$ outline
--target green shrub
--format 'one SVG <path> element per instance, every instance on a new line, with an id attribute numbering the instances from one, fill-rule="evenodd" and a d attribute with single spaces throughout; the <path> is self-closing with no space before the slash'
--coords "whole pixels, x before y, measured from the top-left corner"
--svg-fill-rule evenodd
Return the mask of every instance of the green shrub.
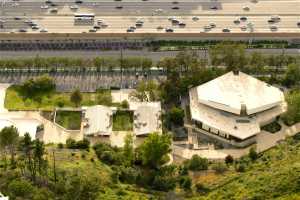
<path id="1" fill-rule="evenodd" d="M 234 158 L 230 155 L 227 155 L 225 158 L 225 163 L 228 165 L 233 163 L 234 162 Z"/>
<path id="2" fill-rule="evenodd" d="M 214 169 L 216 173 L 222 174 L 229 169 L 227 167 L 224 163 L 219 162 L 217 163 L 215 163 L 212 167 L 213 171 Z"/>
<path id="3" fill-rule="evenodd" d="M 25 180 L 13 180 L 9 183 L 8 187 L 9 193 L 10 191 L 11 196 L 22 197 L 27 197 L 31 196 L 34 190 L 34 188 L 31 183 Z"/>
<path id="4" fill-rule="evenodd" d="M 201 158 L 201 157 L 197 155 L 193 155 L 192 157 L 187 164 L 188 164 L 188 166 L 189 170 L 196 171 L 203 170 L 207 170 L 208 168 L 208 160 L 205 158 Z"/>

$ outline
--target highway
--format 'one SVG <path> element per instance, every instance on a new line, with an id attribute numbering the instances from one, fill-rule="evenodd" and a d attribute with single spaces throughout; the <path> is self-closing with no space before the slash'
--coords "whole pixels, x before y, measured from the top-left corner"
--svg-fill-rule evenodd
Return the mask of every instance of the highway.
<path id="1" fill-rule="evenodd" d="M 41 30 L 50 33 L 86 33 L 93 32 L 106 34 L 113 33 L 118 33 L 127 34 L 129 27 L 134 28 L 131 34 L 138 33 L 149 33 L 162 34 L 169 30 L 172 32 L 185 34 L 196 33 L 221 33 L 225 32 L 236 33 L 270 33 L 276 37 L 277 33 L 296 33 L 300 35 L 300 0 L 256 0 L 257 2 L 250 0 L 91 0 L 87 1 L 83 0 L 82 4 L 75 4 L 75 0 L 51 0 L 52 4 L 47 3 L 43 0 L 19 0 L 15 1 L 9 0 L 3 0 L 0 3 L 0 33 L 13 33 L 24 32 L 40 34 Z M 74 13 L 95 13 L 95 20 L 88 23 L 74 23 Z M 280 20 L 273 22 L 268 22 L 272 15 L 280 15 Z M 36 30 L 24 22 L 29 20 L 34 21 L 37 25 Z M 106 26 L 94 28 L 100 18 L 105 22 Z M 139 27 L 136 26 L 136 20 L 143 20 L 143 25 Z M 178 23 L 173 24 L 171 18 L 178 20 Z M 57 8 L 57 13 L 50 12 L 53 8 Z M 77 9 L 71 9 L 73 5 L 78 5 Z M 246 17 L 246 20 L 241 20 L 241 17 Z M 213 28 L 205 28 L 208 26 L 212 26 L 213 23 Z M 238 19 L 238 23 L 233 22 Z"/>
<path id="2" fill-rule="evenodd" d="M 76 51 L 0 51 L 0 59 L 9 58 L 28 58 L 37 56 L 46 57 L 72 57 L 89 58 L 93 58 L 98 56 L 105 57 L 112 57 L 119 58 L 121 53 L 120 51 L 81 51 Z M 146 57 L 151 59 L 155 62 L 159 61 L 161 58 L 168 57 L 174 57 L 179 52 L 177 51 L 150 52 L 145 50 L 143 51 L 127 50 L 123 50 L 123 56 L 126 57 Z M 278 55 L 283 53 L 289 55 L 300 55 L 300 49 L 285 49 L 284 51 L 281 49 L 247 49 L 247 53 L 251 53 L 255 51 L 267 55 Z M 206 50 L 197 50 L 198 56 L 203 58 L 208 55 Z"/>

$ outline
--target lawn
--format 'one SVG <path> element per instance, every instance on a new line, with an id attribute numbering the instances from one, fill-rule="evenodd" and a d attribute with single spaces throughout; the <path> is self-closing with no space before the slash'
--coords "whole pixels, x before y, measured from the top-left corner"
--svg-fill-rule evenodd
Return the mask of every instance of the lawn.
<path id="1" fill-rule="evenodd" d="M 63 127 L 69 130 L 80 130 L 81 120 L 82 115 L 81 112 L 75 111 L 57 111 L 56 114 L 56 120 L 55 118 L 56 123 L 57 123 Z"/>
<path id="2" fill-rule="evenodd" d="M 133 112 L 129 111 L 120 111 L 120 110 L 113 114 L 113 131 L 132 131 L 133 129 Z"/>
<path id="3" fill-rule="evenodd" d="M 70 97 L 71 93 L 67 93 L 53 92 L 32 98 L 26 98 L 22 96 L 21 87 L 19 86 L 12 86 L 7 89 L 6 93 L 5 102 L 5 108 L 12 110 L 52 110 L 56 107 L 75 107 L 75 105 L 70 101 Z M 94 93 L 82 93 L 82 100 L 81 105 L 85 106 L 89 106 L 98 104 L 107 105 L 111 105 L 111 95 L 110 90 L 99 90 Z"/>

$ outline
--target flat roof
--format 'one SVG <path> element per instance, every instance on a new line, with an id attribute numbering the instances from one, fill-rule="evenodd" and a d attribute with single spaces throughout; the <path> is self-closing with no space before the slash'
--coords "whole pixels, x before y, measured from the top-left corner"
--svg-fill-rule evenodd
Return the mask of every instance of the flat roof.
<path id="1" fill-rule="evenodd" d="M 135 108 L 134 111 L 134 133 L 137 135 L 141 135 L 148 134 L 154 132 L 161 132 L 161 121 L 160 117 L 161 113 L 161 106 L 160 102 L 140 102 L 136 103 L 135 101 L 134 106 L 131 106 L 131 108 Z"/>
<path id="2" fill-rule="evenodd" d="M 244 106 L 248 115 L 263 111 L 271 108 L 277 105 L 280 105 L 284 99 L 283 92 L 277 88 L 270 85 L 253 77 L 242 72 L 235 73 L 229 72 L 215 79 L 197 87 L 198 102 L 212 107 L 239 115 L 241 112 L 241 108 Z"/>
<path id="3" fill-rule="evenodd" d="M 102 135 L 110 135 L 112 131 L 112 122 L 111 117 L 113 112 L 111 108 L 109 107 L 104 106 L 100 105 L 98 105 L 94 106 L 86 107 L 85 116 L 86 121 L 87 119 L 88 126 L 84 128 L 84 134 L 89 135 L 97 134 Z"/>

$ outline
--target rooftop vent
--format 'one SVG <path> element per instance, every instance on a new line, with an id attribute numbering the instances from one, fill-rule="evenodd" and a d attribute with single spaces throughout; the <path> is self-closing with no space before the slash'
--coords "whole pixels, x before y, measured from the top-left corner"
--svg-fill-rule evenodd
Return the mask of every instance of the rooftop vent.
<path id="1" fill-rule="evenodd" d="M 237 76 L 239 75 L 239 71 L 240 70 L 236 69 L 234 71 L 233 69 L 233 74 Z"/>
<path id="2" fill-rule="evenodd" d="M 247 111 L 246 104 L 241 104 L 240 116 L 247 116 Z"/>

